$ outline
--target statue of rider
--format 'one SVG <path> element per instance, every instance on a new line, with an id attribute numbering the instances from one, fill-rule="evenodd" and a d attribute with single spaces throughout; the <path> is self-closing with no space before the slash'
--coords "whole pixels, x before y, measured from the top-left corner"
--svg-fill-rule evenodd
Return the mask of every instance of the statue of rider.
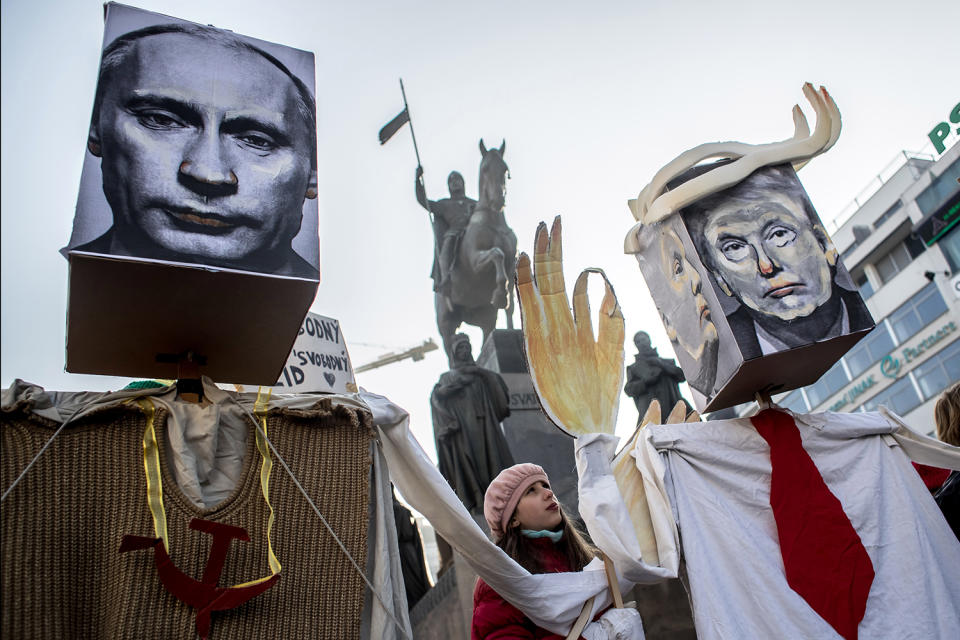
<path id="1" fill-rule="evenodd" d="M 434 201 L 427 200 L 423 179 L 423 167 L 418 165 L 415 180 L 416 195 L 418 203 L 432 213 L 435 242 L 435 256 L 431 276 L 434 281 L 434 290 L 445 296 L 450 297 L 450 281 L 460 242 L 477 202 L 466 196 L 463 177 L 458 171 L 452 171 L 448 177 L 448 186 L 450 197 Z"/>

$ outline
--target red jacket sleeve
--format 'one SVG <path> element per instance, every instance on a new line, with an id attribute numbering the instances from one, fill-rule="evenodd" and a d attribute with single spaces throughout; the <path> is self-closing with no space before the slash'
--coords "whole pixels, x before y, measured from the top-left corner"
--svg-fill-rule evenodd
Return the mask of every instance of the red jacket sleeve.
<path id="1" fill-rule="evenodd" d="M 535 626 L 521 611 L 507 602 L 482 580 L 478 580 L 474 594 L 474 611 L 471 632 L 471 640 L 564 640 L 563 636 L 557 635 Z"/>

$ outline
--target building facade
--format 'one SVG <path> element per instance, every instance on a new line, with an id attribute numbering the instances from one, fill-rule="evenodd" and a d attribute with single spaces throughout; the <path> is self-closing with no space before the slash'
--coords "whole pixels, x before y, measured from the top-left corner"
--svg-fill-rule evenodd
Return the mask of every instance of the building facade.
<path id="1" fill-rule="evenodd" d="M 903 152 L 876 180 L 867 197 L 857 199 L 830 234 L 878 326 L 814 384 L 773 398 L 777 403 L 800 413 L 826 411 L 874 411 L 882 404 L 904 418 L 907 424 L 918 433 L 934 433 L 933 408 L 939 393 L 960 378 L 960 189 L 960 144 L 955 144 L 936 159 Z M 742 415 L 749 407 L 743 404 L 736 411 Z"/>

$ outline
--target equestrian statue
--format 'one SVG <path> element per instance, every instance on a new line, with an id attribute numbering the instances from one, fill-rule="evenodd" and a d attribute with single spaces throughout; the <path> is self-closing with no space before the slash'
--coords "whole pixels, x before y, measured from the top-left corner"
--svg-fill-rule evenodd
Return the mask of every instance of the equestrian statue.
<path id="1" fill-rule="evenodd" d="M 449 362 L 453 366 L 452 339 L 462 322 L 482 328 L 484 342 L 495 327 L 499 309 L 505 309 L 508 328 L 513 328 L 514 288 L 517 242 L 515 234 L 506 224 L 504 214 L 506 187 L 509 170 L 503 159 L 505 140 L 499 148 L 487 149 L 481 138 L 479 147 L 482 157 L 479 173 L 479 200 L 475 201 L 465 196 L 463 177 L 457 172 L 451 172 L 447 182 L 451 197 L 435 201 L 426 199 L 422 167 L 418 166 L 416 177 L 417 201 L 431 213 L 435 239 L 435 253 L 433 271 L 437 324 Z"/>

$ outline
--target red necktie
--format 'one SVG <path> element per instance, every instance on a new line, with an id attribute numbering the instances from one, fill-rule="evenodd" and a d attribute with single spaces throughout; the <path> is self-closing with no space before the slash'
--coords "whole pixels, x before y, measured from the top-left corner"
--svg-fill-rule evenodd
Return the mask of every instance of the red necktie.
<path id="1" fill-rule="evenodd" d="M 841 503 L 830 491 L 812 460 L 802 446 L 799 430 L 790 415 L 780 411 L 767 409 L 752 417 L 751 421 L 758 432 L 769 443 L 772 469 L 770 496 L 788 585 L 798 594 L 846 640 L 855 640 L 874 576 L 872 563 L 857 533 L 844 512 Z"/>

